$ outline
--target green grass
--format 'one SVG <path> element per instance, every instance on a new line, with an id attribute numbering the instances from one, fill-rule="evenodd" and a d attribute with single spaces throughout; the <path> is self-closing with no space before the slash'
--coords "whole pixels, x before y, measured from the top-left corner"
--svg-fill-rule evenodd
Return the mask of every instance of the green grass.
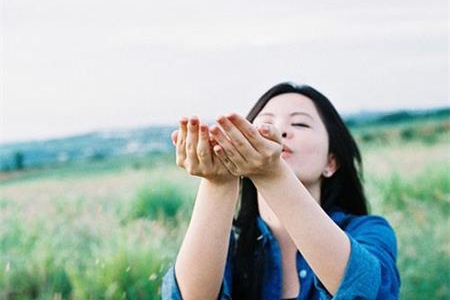
<path id="1" fill-rule="evenodd" d="M 450 120 L 447 118 L 437 118 L 439 119 L 422 120 L 406 122 L 402 122 L 394 124 L 368 125 L 359 126 L 355 128 L 350 129 L 359 143 L 372 144 L 399 144 L 407 142 L 417 141 L 430 145 L 441 142 L 445 142 L 449 140 L 450 124 Z"/>
<path id="2" fill-rule="evenodd" d="M 399 247 L 398 263 L 402 278 L 402 299 L 444 299 L 448 299 L 450 292 L 448 284 L 450 277 L 449 271 L 450 259 L 450 253 L 448 247 L 448 219 L 450 208 L 450 176 L 448 170 L 450 170 L 450 162 L 446 161 L 441 166 L 428 166 L 415 176 L 410 177 L 396 173 L 384 179 L 380 178 L 375 182 L 382 199 L 382 204 L 379 208 L 383 214 L 391 218 L 397 234 Z"/>
<path id="3" fill-rule="evenodd" d="M 163 268 L 167 260 L 162 257 L 158 251 L 150 247 L 146 249 L 121 249 L 116 253 L 108 257 L 101 262 L 97 262 L 93 267 L 81 272 L 73 271 L 72 276 L 74 298 L 79 299 L 131 299 L 129 300 L 146 299 L 150 295 L 158 295 L 160 287 Z"/>
<path id="4" fill-rule="evenodd" d="M 423 203 L 432 207 L 439 207 L 443 215 L 448 215 L 449 211 L 450 179 L 450 162 L 444 162 L 440 165 L 436 166 L 428 166 L 417 175 L 412 178 L 404 178 L 407 176 L 395 172 L 388 177 L 378 180 L 379 189 L 383 198 L 384 203 L 384 207 L 398 210 L 407 209 L 412 203 L 416 202 Z"/>
<path id="5" fill-rule="evenodd" d="M 188 213 L 187 206 L 191 199 L 187 198 L 183 192 L 179 188 L 176 184 L 177 183 L 160 181 L 152 184 L 152 186 L 143 188 L 137 193 L 136 197 L 132 203 L 129 215 L 129 219 L 148 218 L 154 220 L 160 219 L 161 220 L 174 220 L 178 213 L 183 212 Z"/>
<path id="6" fill-rule="evenodd" d="M 0 299 L 158 299 L 162 276 L 175 255 L 187 224 L 187 219 L 195 192 L 194 187 L 197 181 L 164 164 L 154 163 L 152 169 L 125 167 L 108 172 L 93 172 L 86 176 L 71 176 L 68 169 L 64 178 L 47 176 L 11 181 L 0 188 Z"/>
<path id="7" fill-rule="evenodd" d="M 24 222 L 22 214 L 15 210 L 7 217 L 2 218 L 0 235 L 1 245 L 0 265 L 2 270 L 0 274 L 0 299 L 157 299 L 163 274 L 174 256 L 182 235 L 179 230 L 185 230 L 186 224 L 178 222 L 178 228 L 166 228 L 164 220 L 143 218 L 129 220 L 126 224 L 120 223 L 120 211 L 128 209 L 125 205 L 119 210 L 106 211 L 103 215 L 97 216 L 88 212 L 90 205 L 85 200 L 79 206 L 75 206 L 74 211 L 69 208 L 64 211 L 57 209 L 54 215 L 50 214 L 49 219 L 37 218 L 28 223 Z"/>

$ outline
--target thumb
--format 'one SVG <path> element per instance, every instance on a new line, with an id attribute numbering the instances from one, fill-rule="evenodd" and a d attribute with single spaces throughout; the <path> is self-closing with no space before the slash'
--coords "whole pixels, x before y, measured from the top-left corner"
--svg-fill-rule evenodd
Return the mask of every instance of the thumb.
<path id="1" fill-rule="evenodd" d="M 176 146 L 178 134 L 178 130 L 174 130 L 171 134 L 171 139 L 174 146 Z"/>
<path id="2" fill-rule="evenodd" d="M 281 133 L 276 127 L 271 124 L 261 124 L 257 126 L 258 131 L 265 138 L 277 143 L 282 143 L 282 138 Z"/>

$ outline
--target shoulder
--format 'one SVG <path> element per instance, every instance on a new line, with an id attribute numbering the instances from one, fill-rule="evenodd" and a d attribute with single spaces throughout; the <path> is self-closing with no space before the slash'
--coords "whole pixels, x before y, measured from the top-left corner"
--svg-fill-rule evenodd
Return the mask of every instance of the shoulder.
<path id="1" fill-rule="evenodd" d="M 341 210 L 334 210 L 328 213 L 332 220 L 342 229 L 346 231 L 358 232 L 363 231 L 383 230 L 394 231 L 389 223 L 383 216 L 371 214 L 365 215 L 356 215 L 345 212 Z"/>

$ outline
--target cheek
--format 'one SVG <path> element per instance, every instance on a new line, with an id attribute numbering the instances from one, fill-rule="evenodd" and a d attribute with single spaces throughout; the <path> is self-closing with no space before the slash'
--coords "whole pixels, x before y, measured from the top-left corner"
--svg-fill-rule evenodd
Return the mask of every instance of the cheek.
<path id="1" fill-rule="evenodd" d="M 328 140 L 316 135 L 310 135 L 303 138 L 302 141 L 299 141 L 298 154 L 299 154 L 298 159 L 310 172 L 322 172 L 323 167 L 326 165 L 328 157 Z"/>
<path id="2" fill-rule="evenodd" d="M 304 154 L 312 155 L 317 156 L 319 157 L 324 156 L 326 157 L 328 153 L 328 140 L 325 138 L 319 135 L 315 134 L 307 134 L 309 135 L 304 135 L 299 143 L 299 151 Z"/>

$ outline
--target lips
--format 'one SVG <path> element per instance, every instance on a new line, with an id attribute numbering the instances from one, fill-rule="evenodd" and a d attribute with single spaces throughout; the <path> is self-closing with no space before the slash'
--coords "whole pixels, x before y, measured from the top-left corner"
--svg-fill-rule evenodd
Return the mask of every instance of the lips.
<path id="1" fill-rule="evenodd" d="M 283 145 L 282 152 L 291 153 L 293 152 L 287 145 Z"/>

